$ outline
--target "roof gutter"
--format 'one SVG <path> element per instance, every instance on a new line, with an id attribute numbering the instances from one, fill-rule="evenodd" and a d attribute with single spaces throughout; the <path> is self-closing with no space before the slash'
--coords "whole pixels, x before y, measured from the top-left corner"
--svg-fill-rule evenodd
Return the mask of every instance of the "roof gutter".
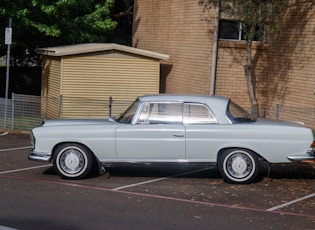
<path id="1" fill-rule="evenodd" d="M 216 2 L 215 11 L 214 30 L 213 36 L 213 40 L 212 59 L 211 69 L 210 86 L 210 95 L 214 95 L 215 93 L 215 85 L 216 77 L 217 59 L 218 41 L 219 24 L 220 12 L 220 0 L 219 0 Z"/>

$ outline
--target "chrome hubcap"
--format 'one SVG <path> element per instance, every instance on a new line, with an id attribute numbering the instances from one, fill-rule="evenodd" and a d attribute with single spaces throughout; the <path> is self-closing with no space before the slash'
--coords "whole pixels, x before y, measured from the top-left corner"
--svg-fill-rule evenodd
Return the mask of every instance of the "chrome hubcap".
<path id="1" fill-rule="evenodd" d="M 247 176 L 251 173 L 253 165 L 249 158 L 246 155 L 242 154 L 233 154 L 227 161 L 227 167 L 228 173 L 232 176 L 236 178 L 243 178 Z"/>
<path id="2" fill-rule="evenodd" d="M 64 171 L 70 174 L 74 174 L 82 170 L 84 166 L 84 162 L 85 163 L 83 155 L 77 150 L 73 149 L 70 149 L 65 151 L 60 159 L 61 167 L 63 170 Z"/>

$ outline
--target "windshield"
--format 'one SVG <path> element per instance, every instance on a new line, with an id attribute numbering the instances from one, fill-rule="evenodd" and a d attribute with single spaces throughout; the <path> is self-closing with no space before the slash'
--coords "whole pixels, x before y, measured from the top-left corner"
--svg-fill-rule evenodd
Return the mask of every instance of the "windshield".
<path id="1" fill-rule="evenodd" d="M 138 99 L 134 101 L 128 108 L 125 112 L 120 115 L 118 119 L 116 119 L 116 121 L 122 123 L 131 124 L 131 123 L 136 112 L 139 104 L 139 100 Z"/>
<path id="2" fill-rule="evenodd" d="M 238 105 L 232 101 L 230 101 L 228 105 L 227 115 L 228 117 L 232 122 L 233 123 L 254 122 L 256 121 L 256 118 L 254 117 Z"/>

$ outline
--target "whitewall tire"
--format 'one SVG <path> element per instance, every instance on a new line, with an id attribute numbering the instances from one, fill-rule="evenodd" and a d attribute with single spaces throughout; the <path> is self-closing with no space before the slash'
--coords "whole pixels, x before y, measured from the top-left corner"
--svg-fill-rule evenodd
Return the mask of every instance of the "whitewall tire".
<path id="1" fill-rule="evenodd" d="M 66 143 L 58 146 L 54 152 L 53 157 L 53 163 L 55 171 L 64 179 L 81 179 L 88 176 L 92 169 L 93 159 L 91 151 L 86 147 L 82 145 L 74 143 Z"/>
<path id="2" fill-rule="evenodd" d="M 231 183 L 237 183 L 244 184 L 253 182 L 257 177 L 259 173 L 259 160 L 256 154 L 249 150 L 243 149 L 228 149 L 223 152 L 220 156 L 218 162 L 218 168 L 221 175 L 226 182 Z"/>

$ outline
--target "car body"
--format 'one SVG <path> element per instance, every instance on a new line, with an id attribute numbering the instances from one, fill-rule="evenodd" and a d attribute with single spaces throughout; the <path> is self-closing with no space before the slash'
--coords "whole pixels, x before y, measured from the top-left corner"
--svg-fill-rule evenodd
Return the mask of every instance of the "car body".
<path id="1" fill-rule="evenodd" d="M 289 163 L 293 161 L 315 160 L 314 151 L 310 148 L 314 139 L 311 130 L 301 124 L 294 122 L 260 119 L 256 119 L 228 98 L 216 96 L 188 95 L 174 95 L 160 94 L 142 96 L 138 97 L 130 107 L 116 119 L 73 119 L 51 120 L 44 121 L 41 126 L 32 130 L 33 148 L 29 155 L 29 159 L 47 162 L 52 161 L 55 169 L 62 178 L 80 179 L 87 176 L 95 165 L 100 168 L 100 172 L 105 170 L 105 166 L 126 163 L 166 164 L 170 163 L 183 164 L 216 164 L 224 180 L 231 183 L 249 183 L 255 180 L 259 173 L 259 161 L 264 160 L 270 163 Z"/>

